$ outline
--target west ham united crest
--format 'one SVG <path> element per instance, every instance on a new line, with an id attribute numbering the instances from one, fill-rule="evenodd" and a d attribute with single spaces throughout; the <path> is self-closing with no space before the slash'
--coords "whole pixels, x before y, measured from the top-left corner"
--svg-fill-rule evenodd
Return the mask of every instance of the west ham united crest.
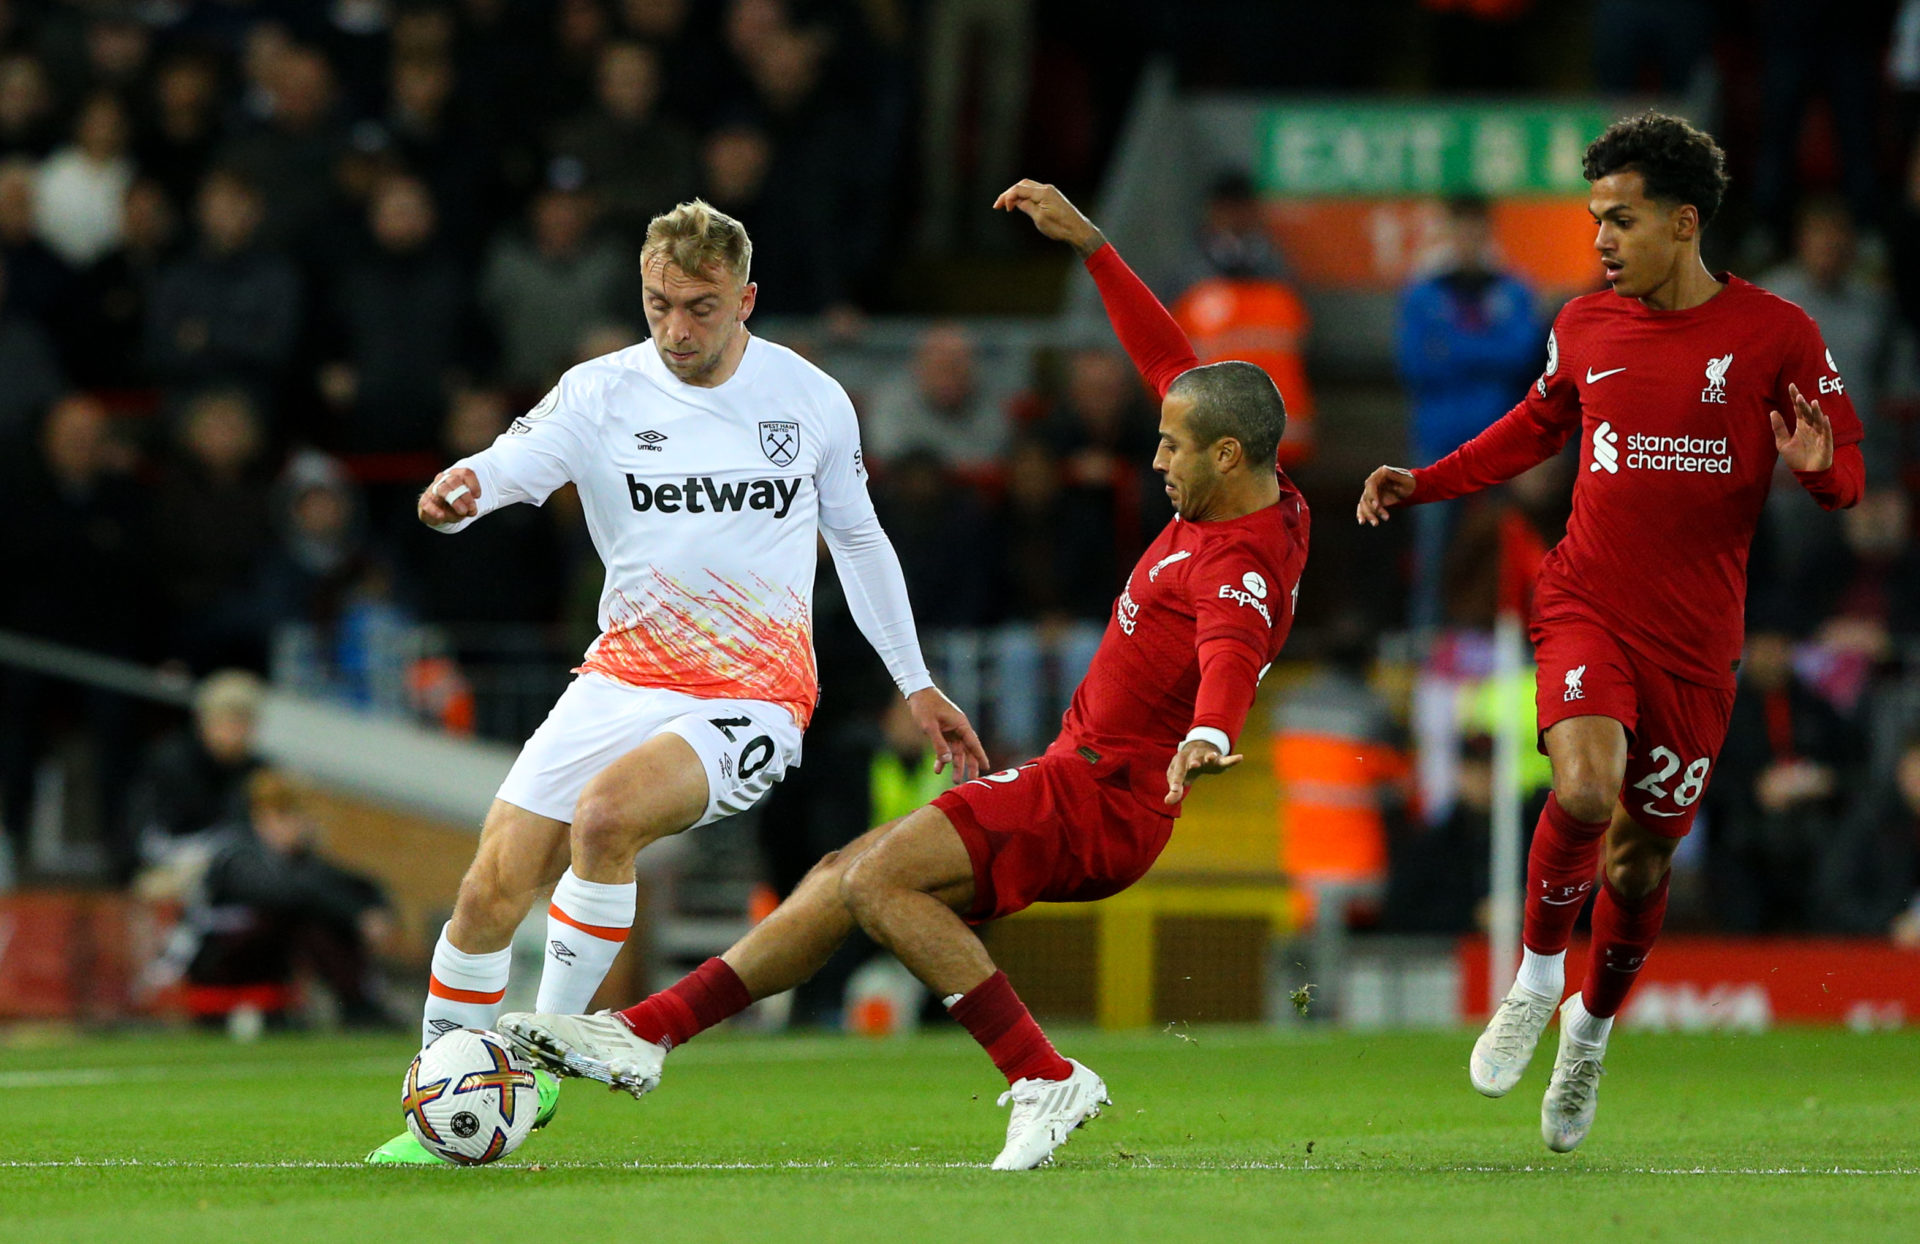
<path id="1" fill-rule="evenodd" d="M 759 425 L 761 447 L 769 460 L 777 467 L 785 467 L 791 465 L 797 457 L 799 444 L 799 424 L 792 421 L 761 421 Z"/>

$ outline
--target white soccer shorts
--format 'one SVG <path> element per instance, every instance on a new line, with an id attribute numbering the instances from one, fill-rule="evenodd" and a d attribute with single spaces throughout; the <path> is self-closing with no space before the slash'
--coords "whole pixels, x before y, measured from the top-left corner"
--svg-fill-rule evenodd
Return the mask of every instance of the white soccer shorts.
<path id="1" fill-rule="evenodd" d="M 576 677 L 522 749 L 496 797 L 544 817 L 571 823 L 577 801 L 586 783 L 620 757 L 662 732 L 676 733 L 690 744 L 704 768 L 709 792 L 706 810 L 694 827 L 748 810 L 761 800 L 788 769 L 800 763 L 802 733 L 786 708 L 760 701 L 703 699 L 664 689 L 631 686 L 591 672 Z"/>

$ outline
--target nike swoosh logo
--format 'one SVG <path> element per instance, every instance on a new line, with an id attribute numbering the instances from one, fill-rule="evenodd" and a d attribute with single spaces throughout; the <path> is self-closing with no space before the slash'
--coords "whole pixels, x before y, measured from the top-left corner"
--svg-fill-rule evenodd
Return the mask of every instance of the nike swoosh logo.
<path id="1" fill-rule="evenodd" d="M 1586 383 L 1592 384 L 1611 375 L 1626 371 L 1625 366 L 1596 373 L 1590 367 L 1586 374 Z"/>
<path id="2" fill-rule="evenodd" d="M 1650 815 L 1665 817 L 1672 817 L 1683 815 L 1684 811 L 1665 812 L 1657 810 L 1650 805 L 1643 807 L 1644 812 Z"/>
<path id="3" fill-rule="evenodd" d="M 1569 905 L 1583 901 L 1587 897 L 1587 893 L 1583 891 L 1581 894 L 1569 899 L 1558 900 L 1542 897 L 1542 904 L 1559 906 L 1564 905 Z"/>

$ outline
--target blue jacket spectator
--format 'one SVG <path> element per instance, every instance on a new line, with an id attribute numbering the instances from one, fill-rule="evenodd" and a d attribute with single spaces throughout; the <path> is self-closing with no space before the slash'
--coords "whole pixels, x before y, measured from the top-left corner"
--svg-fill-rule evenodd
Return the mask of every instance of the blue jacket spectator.
<path id="1" fill-rule="evenodd" d="M 1489 426 L 1516 402 L 1541 354 L 1540 322 L 1532 289 L 1519 277 L 1494 270 L 1486 256 L 1487 223 L 1484 203 L 1466 199 L 1448 205 L 1451 257 L 1443 268 L 1407 287 L 1401 298 L 1396 337 L 1397 365 L 1411 395 L 1413 447 L 1421 464 L 1436 461 Z"/>

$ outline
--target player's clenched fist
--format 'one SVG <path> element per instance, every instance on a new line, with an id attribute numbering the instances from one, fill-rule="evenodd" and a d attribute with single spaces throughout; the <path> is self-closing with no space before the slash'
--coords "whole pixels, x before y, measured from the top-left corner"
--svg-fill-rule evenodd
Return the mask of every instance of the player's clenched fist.
<path id="1" fill-rule="evenodd" d="M 478 514 L 479 482 L 475 473 L 469 468 L 453 466 L 436 478 L 421 495 L 417 504 L 417 514 L 422 522 L 433 527 L 444 526 Z"/>
<path id="2" fill-rule="evenodd" d="M 1414 493 L 1414 480 L 1411 472 L 1399 467 L 1381 466 L 1370 475 L 1365 483 L 1357 509 L 1357 522 L 1375 526 L 1389 518 L 1388 508 L 1404 503 Z"/>
<path id="3" fill-rule="evenodd" d="M 1105 244 L 1104 235 L 1056 187 L 1031 180 L 1022 180 L 1002 193 L 993 204 L 997 210 L 1020 211 L 1029 217 L 1044 236 L 1070 244 L 1083 259 L 1089 256 Z"/>

